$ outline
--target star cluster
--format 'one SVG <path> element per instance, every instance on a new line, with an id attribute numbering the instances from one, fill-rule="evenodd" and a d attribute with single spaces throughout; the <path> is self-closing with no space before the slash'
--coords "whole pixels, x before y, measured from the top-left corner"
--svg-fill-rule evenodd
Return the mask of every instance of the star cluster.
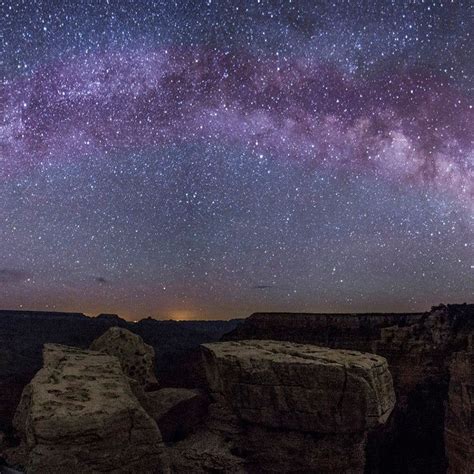
<path id="1" fill-rule="evenodd" d="M 473 296 L 474 166 L 472 79 L 472 6 L 467 2 L 430 2 L 164 1 L 74 2 L 0 1 L 4 49 L 1 56 L 0 117 L 0 296 L 4 307 L 119 313 L 127 317 L 222 318 L 241 316 L 257 310 L 326 311 L 387 311 L 423 310 L 437 302 L 465 301 Z"/>

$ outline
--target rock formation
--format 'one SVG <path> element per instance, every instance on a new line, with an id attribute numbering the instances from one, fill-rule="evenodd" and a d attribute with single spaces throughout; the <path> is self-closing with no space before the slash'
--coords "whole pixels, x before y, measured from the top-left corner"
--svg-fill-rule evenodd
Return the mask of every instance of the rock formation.
<path id="1" fill-rule="evenodd" d="M 393 409 L 395 401 L 391 377 L 385 360 L 378 356 L 350 351 L 340 351 L 313 346 L 269 341 L 243 341 L 203 345 L 204 362 L 211 392 L 219 407 L 214 406 L 208 431 L 215 435 L 220 431 L 223 439 L 233 440 L 228 452 L 240 456 L 242 463 L 233 466 L 248 472 L 316 472 L 320 473 L 339 472 L 364 472 L 366 435 L 368 431 L 385 422 Z"/>
<path id="2" fill-rule="evenodd" d="M 28 472 L 74 473 L 113 472 L 148 473 L 173 472 L 216 472 L 243 473 L 284 471 L 328 473 L 332 472 L 363 473 L 365 464 L 366 433 L 387 421 L 395 402 L 391 378 L 385 360 L 378 356 L 350 351 L 340 351 L 313 346 L 267 341 L 230 342 L 203 346 L 204 366 L 214 400 L 207 418 L 207 399 L 198 391 L 168 388 L 150 392 L 141 391 L 139 400 L 131 387 L 137 383 L 124 373 L 139 356 L 149 361 L 148 351 L 129 350 L 143 344 L 121 329 L 106 331 L 103 342 L 117 337 L 127 342 L 118 357 L 102 352 L 57 345 L 46 345 L 43 352 L 44 365 L 25 389 L 13 422 L 21 437 L 21 445 L 9 453 L 8 460 L 24 468 Z M 165 448 L 157 424 L 162 427 L 169 445 Z M 121 344 L 103 345 L 116 351 Z"/>
<path id="3" fill-rule="evenodd" d="M 160 433 L 155 422 L 147 414 L 133 394 L 128 379 L 124 374 L 117 358 L 98 352 L 47 344 L 43 351 L 44 365 L 24 391 L 14 419 L 14 425 L 21 435 L 22 445 L 16 452 L 16 458 L 24 467 L 27 473 L 87 473 L 100 472 L 123 473 L 128 472 L 153 473 L 167 471 L 166 457 Z"/>
<path id="4" fill-rule="evenodd" d="M 0 430 L 8 433 L 11 429 L 11 422 L 23 390 L 42 366 L 42 350 L 45 343 L 53 343 L 86 348 L 112 326 L 117 326 L 127 329 L 143 338 L 144 342 L 152 346 L 155 352 L 155 364 L 161 385 L 193 388 L 205 381 L 204 374 L 195 373 L 194 362 L 201 359 L 194 354 L 201 343 L 218 341 L 223 334 L 235 328 L 238 321 L 168 321 L 149 319 L 134 323 L 128 322 L 115 315 L 103 315 L 94 318 L 78 313 L 41 312 L 0 310 Z"/>
<path id="5" fill-rule="evenodd" d="M 145 390 L 156 389 L 158 386 L 154 368 L 154 361 L 155 355 L 153 347 L 144 343 L 141 337 L 125 329 L 118 327 L 112 327 L 92 343 L 90 347 L 91 350 L 99 351 L 118 358 L 125 374 L 138 382 Z"/>
<path id="6" fill-rule="evenodd" d="M 445 439 L 449 474 L 471 474 L 474 470 L 474 350 L 471 337 L 471 344 L 468 350 L 455 353 L 450 365 L 450 371 L 451 377 L 449 387 L 449 395 L 446 412 Z"/>
<path id="7" fill-rule="evenodd" d="M 202 345 L 206 370 L 211 392 L 223 397 L 230 405 L 238 416 L 245 421 L 274 428 L 323 433 L 338 433 L 366 431 L 386 421 L 395 404 L 392 380 L 385 360 L 378 356 L 351 351 L 335 350 L 315 346 L 273 341 L 242 341 Z"/>
<path id="8" fill-rule="evenodd" d="M 206 344 L 199 350 L 197 343 L 217 339 L 226 325 L 189 324 L 149 320 L 132 325 L 111 314 L 92 319 L 81 315 L 10 313 L 0 312 L 0 431 L 5 432 L 0 458 L 27 468 L 27 472 L 160 472 L 165 471 L 203 473 L 212 472 L 247 473 L 280 472 L 393 474 L 398 473 L 471 474 L 473 459 L 474 305 L 438 306 L 428 313 L 375 315 L 258 314 L 251 316 L 224 338 L 229 342 Z M 25 390 L 14 421 L 23 441 L 18 448 L 12 448 L 15 439 L 9 425 L 15 399 L 32 376 L 44 341 L 87 347 L 98 337 L 92 346 L 102 352 L 46 344 L 44 365 Z M 158 377 L 163 388 L 156 390 L 152 349 L 128 328 L 153 345 L 160 370 Z M 198 387 L 211 394 L 211 405 L 201 391 L 181 388 Z M 177 353 L 166 352 L 173 346 L 180 347 Z"/>
<path id="9" fill-rule="evenodd" d="M 394 326 L 382 329 L 380 339 L 374 342 L 374 352 L 383 356 L 388 360 L 397 395 L 397 404 L 392 431 L 386 439 L 381 441 L 388 456 L 377 463 L 393 465 L 396 460 L 395 452 L 404 452 L 407 459 L 405 469 L 411 468 L 422 473 L 445 473 L 447 466 L 444 431 L 445 423 L 444 408 L 448 398 L 449 372 L 449 364 L 453 353 L 467 347 L 469 335 L 474 332 L 474 306 L 469 305 L 435 307 L 414 324 L 403 326 Z M 380 444 L 381 436 L 375 443 Z"/>
<path id="10" fill-rule="evenodd" d="M 249 472 L 245 453 L 240 450 L 239 437 L 243 434 L 241 422 L 225 403 L 214 402 L 209 405 L 209 414 L 202 424 L 189 436 L 182 440 L 168 446 L 169 459 L 172 472 L 179 473 L 191 472 L 198 474 L 212 472 L 242 474 Z"/>
<path id="11" fill-rule="evenodd" d="M 232 331 L 223 336 L 223 340 L 266 339 L 288 341 L 306 344 L 315 344 L 327 347 L 341 349 L 355 349 L 367 352 L 373 352 L 373 343 L 380 338 L 381 329 L 395 325 L 404 326 L 413 324 L 423 318 L 423 313 L 408 313 L 338 314 L 284 313 L 254 313 L 246 319 Z"/>
<path id="12" fill-rule="evenodd" d="M 209 402 L 207 397 L 200 390 L 194 390 L 178 388 L 164 388 L 159 390 L 146 393 L 143 404 L 149 414 L 156 421 L 165 442 L 175 442 L 183 439 L 195 430 L 198 425 L 203 422 L 206 415 Z"/>
<path id="13" fill-rule="evenodd" d="M 320 345 L 336 348 L 352 349 L 376 353 L 386 358 L 392 375 L 397 399 L 395 411 L 388 424 L 369 433 L 367 451 L 368 472 L 392 473 L 409 472 L 432 474 L 442 474 L 446 472 L 447 462 L 444 443 L 444 406 L 448 400 L 449 364 L 452 353 L 466 349 L 469 336 L 474 334 L 474 305 L 463 305 L 435 306 L 430 312 L 413 314 L 333 315 L 289 314 L 256 314 L 251 316 L 224 338 L 228 340 L 261 339 L 283 340 Z"/>

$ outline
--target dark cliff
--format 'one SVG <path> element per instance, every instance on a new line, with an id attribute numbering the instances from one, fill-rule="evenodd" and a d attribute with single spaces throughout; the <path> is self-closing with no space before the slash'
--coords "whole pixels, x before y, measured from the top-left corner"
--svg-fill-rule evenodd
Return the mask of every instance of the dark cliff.
<path id="1" fill-rule="evenodd" d="M 338 314 L 286 313 L 254 313 L 241 324 L 237 326 L 235 330 L 223 336 L 223 340 L 260 339 L 287 340 L 295 342 L 317 344 L 337 348 L 356 348 L 371 352 L 373 342 L 379 339 L 381 328 L 395 325 L 402 326 L 410 325 L 422 319 L 423 313 L 406 313 Z"/>
<path id="2" fill-rule="evenodd" d="M 449 368 L 455 353 L 467 350 L 474 330 L 474 305 L 461 304 L 433 307 L 430 312 L 410 314 L 315 314 L 255 313 L 223 338 L 227 340 L 262 339 L 282 340 L 320 345 L 340 349 L 352 349 L 376 353 L 386 358 L 393 377 L 397 399 L 397 405 L 388 425 L 372 435 L 368 445 L 368 472 L 401 473 L 445 473 L 449 462 L 449 453 L 445 455 L 445 407 L 448 403 L 448 390 L 450 378 Z M 450 436 L 450 446 L 454 444 Z"/>
<path id="3" fill-rule="evenodd" d="M 176 465 L 191 466 L 206 437 L 209 450 L 204 456 L 210 464 L 225 465 L 228 459 L 255 463 L 256 469 L 264 465 L 286 466 L 284 472 L 292 466 L 295 455 L 305 467 L 311 465 L 315 453 L 328 452 L 332 462 L 353 446 L 353 460 L 359 460 L 366 473 L 375 474 L 388 473 L 470 474 L 473 467 L 474 427 L 472 420 L 474 313 L 474 304 L 434 306 L 429 312 L 409 314 L 314 314 L 258 313 L 243 321 L 211 321 L 185 322 L 145 320 L 135 323 L 126 322 L 115 315 L 101 315 L 93 319 L 80 314 L 16 312 L 0 311 L 0 431 L 8 428 L 22 390 L 41 366 L 41 350 L 44 343 L 58 343 L 85 348 L 112 326 L 118 326 L 138 334 L 155 349 L 157 373 L 161 387 L 200 387 L 206 389 L 203 365 L 198 346 L 203 343 L 221 339 L 233 341 L 253 339 L 288 341 L 292 343 L 311 344 L 336 349 L 348 349 L 378 354 L 387 360 L 395 392 L 396 403 L 392 413 L 383 423 L 365 433 L 360 443 L 347 443 L 347 438 L 330 441 L 318 433 L 309 439 L 304 431 L 256 427 L 245 423 L 235 428 L 231 417 L 226 425 L 226 414 L 211 416 L 193 437 L 174 447 Z M 225 450 L 214 453 L 214 423 L 225 425 L 221 441 L 225 445 L 231 437 L 235 445 L 228 458 Z M 274 400 L 292 400 L 293 383 L 288 384 L 288 395 Z M 263 397 L 256 391 L 250 401 L 259 406 Z M 256 374 L 265 373 L 265 383 L 271 371 L 256 367 Z M 258 365 L 259 359 L 252 356 L 250 366 Z M 244 357 L 248 343 L 244 343 L 240 356 Z M 332 410 L 323 410 L 326 417 L 332 414 Z M 318 463 L 327 462 L 320 455 Z"/>

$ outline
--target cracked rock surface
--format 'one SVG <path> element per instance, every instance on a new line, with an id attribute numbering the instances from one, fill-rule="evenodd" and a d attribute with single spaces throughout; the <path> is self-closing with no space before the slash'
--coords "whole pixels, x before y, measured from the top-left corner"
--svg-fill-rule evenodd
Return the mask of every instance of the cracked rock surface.
<path id="1" fill-rule="evenodd" d="M 100 351 L 118 358 L 121 364 L 123 370 L 127 375 L 135 380 L 146 390 L 158 388 L 158 382 L 155 375 L 154 366 L 155 353 L 153 347 L 144 343 L 143 339 L 139 336 L 126 329 L 118 327 L 112 327 L 93 342 L 90 347 L 93 350 Z"/>
<path id="2" fill-rule="evenodd" d="M 323 433 L 353 433 L 367 431 L 386 421 L 395 405 L 395 398 L 391 376 L 385 358 L 376 355 L 346 350 L 336 350 L 315 346 L 275 341 L 253 340 L 249 341 L 228 342 L 203 345 L 206 371 L 211 391 L 223 397 L 242 420 L 272 428 Z"/>
<path id="3" fill-rule="evenodd" d="M 43 353 L 44 362 L 43 367 L 25 389 L 13 423 L 22 437 L 22 444 L 18 451 L 23 458 L 19 460 L 27 473 L 90 473 L 94 472 L 127 473 L 138 472 L 142 473 L 167 472 L 166 460 L 161 436 L 157 425 L 142 407 L 132 392 L 128 378 L 124 375 L 118 358 L 102 353 L 46 343 Z"/>
<path id="4" fill-rule="evenodd" d="M 472 474 L 474 467 L 474 349 L 474 337 L 468 350 L 455 353 L 451 361 L 450 370 L 451 377 L 449 387 L 449 396 L 446 411 L 445 438 L 449 474 Z"/>

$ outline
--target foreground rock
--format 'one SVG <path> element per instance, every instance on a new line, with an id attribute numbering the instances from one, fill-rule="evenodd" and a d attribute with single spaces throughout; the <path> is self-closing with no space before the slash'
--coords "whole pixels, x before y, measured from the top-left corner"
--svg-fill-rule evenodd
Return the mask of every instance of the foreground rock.
<path id="1" fill-rule="evenodd" d="M 453 474 L 472 474 L 474 467 L 474 348 L 471 344 L 470 350 L 454 354 L 450 368 L 451 378 L 449 386 L 449 396 L 446 413 L 445 439 L 448 462 L 448 473 Z"/>
<path id="2" fill-rule="evenodd" d="M 11 428 L 12 419 L 24 388 L 42 367 L 42 352 L 44 343 L 52 343 L 78 347 L 86 349 L 111 326 L 121 326 L 141 336 L 145 342 L 154 348 L 156 358 L 155 363 L 161 386 L 175 386 L 192 388 L 197 386 L 193 363 L 196 359 L 193 352 L 198 350 L 201 343 L 218 341 L 223 334 L 236 328 L 237 321 L 185 321 L 143 320 L 138 323 L 128 322 L 114 315 L 101 315 L 97 317 L 90 317 L 77 313 L 40 312 L 0 310 L 0 431 L 8 432 Z"/>
<path id="3" fill-rule="evenodd" d="M 164 388 L 157 391 L 146 393 L 144 402 L 143 403 L 147 411 L 157 423 L 163 438 L 164 442 L 175 442 L 183 439 L 194 431 L 199 424 L 202 423 L 207 413 L 208 404 L 208 399 L 203 393 L 198 390 L 193 390 L 177 388 Z"/>
<path id="4" fill-rule="evenodd" d="M 206 369 L 211 391 L 224 397 L 243 420 L 270 427 L 324 433 L 365 431 L 386 421 L 394 406 L 395 400 L 391 378 L 385 359 L 371 354 L 364 354 L 352 351 L 334 350 L 315 346 L 273 341 L 241 341 L 203 345 Z"/>
<path id="5" fill-rule="evenodd" d="M 118 327 L 113 327 L 108 330 L 91 344 L 90 348 L 96 351 L 100 351 L 112 356 L 116 356 L 119 360 L 123 370 L 127 375 L 135 380 L 147 390 L 158 389 L 158 383 L 154 369 L 154 361 L 155 355 L 153 347 L 144 343 L 143 339 L 139 336 L 125 329 Z"/>
<path id="6" fill-rule="evenodd" d="M 22 445 L 17 454 L 25 453 L 21 462 L 27 473 L 90 473 L 94 472 L 129 473 L 136 472 L 145 473 L 166 472 L 165 455 L 160 433 L 155 422 L 149 417 L 133 394 L 127 377 L 123 374 L 120 363 L 117 358 L 97 352 L 82 350 L 64 346 L 46 344 L 43 351 L 44 365 L 24 391 L 13 422 L 22 437 Z"/>
<path id="7" fill-rule="evenodd" d="M 419 474 L 446 474 L 447 460 L 445 453 L 445 406 L 448 400 L 449 362 L 453 353 L 466 350 L 468 340 L 474 333 L 474 304 L 434 306 L 429 312 L 413 314 L 295 314 L 279 313 L 255 314 L 248 318 L 232 332 L 225 336 L 228 340 L 271 339 L 318 345 L 340 349 L 350 349 L 377 354 L 387 359 L 393 379 L 397 402 L 394 412 L 387 424 L 369 434 L 367 449 L 368 472 L 382 472 L 386 474 L 398 474 L 402 472 L 415 472 Z"/>
<path id="8" fill-rule="evenodd" d="M 200 428 L 183 440 L 168 446 L 168 453 L 172 472 L 200 474 L 207 473 L 219 473 L 248 474 L 249 470 L 249 464 L 245 454 L 241 449 L 241 437 L 246 435 L 241 421 L 225 403 L 214 402 L 209 405 L 209 414 Z"/>
<path id="9" fill-rule="evenodd" d="M 394 407 L 395 399 L 391 377 L 385 359 L 376 355 L 275 341 L 242 341 L 203 345 L 204 362 L 211 392 L 221 409 L 215 409 L 212 431 L 217 432 L 216 425 L 229 426 L 226 438 L 234 441 L 229 451 L 243 458 L 246 472 L 310 472 L 327 473 L 332 472 L 363 473 L 365 466 L 365 444 L 368 431 L 385 423 Z M 232 414 L 238 421 L 232 420 Z"/>

